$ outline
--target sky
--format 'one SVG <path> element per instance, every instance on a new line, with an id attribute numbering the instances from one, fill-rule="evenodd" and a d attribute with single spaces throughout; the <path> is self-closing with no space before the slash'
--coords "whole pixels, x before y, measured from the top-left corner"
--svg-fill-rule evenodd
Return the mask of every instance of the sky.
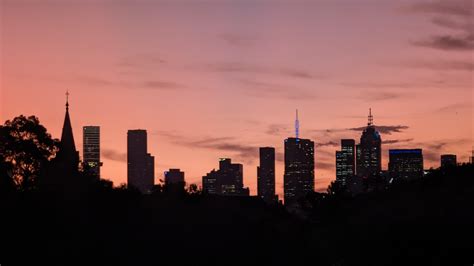
<path id="1" fill-rule="evenodd" d="M 90 0 L 37 1 L 31 0 L 0 0 L 0 119 L 2 123 L 19 115 L 36 115 L 54 137 L 59 139 L 65 112 L 65 92 L 69 89 L 71 118 L 77 147 L 82 155 L 82 126 L 101 125 L 102 177 L 111 180 L 117 185 L 126 182 L 126 135 L 128 129 L 146 129 L 148 133 L 148 150 L 155 158 L 156 182 L 163 178 L 163 172 L 171 167 L 185 170 L 187 183 L 201 183 L 202 176 L 218 166 L 218 158 L 227 157 L 244 165 L 244 182 L 255 195 L 259 146 L 274 146 L 277 152 L 276 191 L 282 195 L 284 138 L 294 136 L 295 109 L 299 110 L 301 137 L 315 141 L 315 185 L 322 192 L 335 177 L 335 153 L 343 137 L 359 140 L 370 107 L 383 139 L 383 168 L 387 168 L 389 148 L 423 148 L 425 168 L 439 167 L 439 155 L 445 153 L 456 153 L 459 161 L 467 161 L 473 145 L 473 69 L 474 33 L 472 0 L 425 1 L 417 0 L 323 0 L 319 1 L 223 0 L 128 1 Z"/>

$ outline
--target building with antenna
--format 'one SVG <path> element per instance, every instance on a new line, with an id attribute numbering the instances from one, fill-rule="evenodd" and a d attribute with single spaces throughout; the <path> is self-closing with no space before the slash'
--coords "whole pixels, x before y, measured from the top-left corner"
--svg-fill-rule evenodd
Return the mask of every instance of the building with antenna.
<path id="1" fill-rule="evenodd" d="M 285 163 L 284 182 L 284 200 L 286 206 L 296 205 L 298 200 L 314 190 L 314 178 L 315 174 L 314 167 L 315 163 L 314 158 L 315 153 L 314 150 L 314 142 L 308 139 L 300 139 L 299 128 L 300 124 L 299 123 L 298 111 L 296 111 L 295 128 L 295 138 L 287 138 L 284 142 L 285 151 L 284 156 Z"/>
<path id="2" fill-rule="evenodd" d="M 362 133 L 360 140 L 360 144 L 356 148 L 357 161 L 356 166 L 356 172 L 358 177 L 365 181 L 367 185 L 371 184 L 377 186 L 380 180 L 382 169 L 382 146 L 381 148 L 382 140 L 380 134 L 376 129 L 371 111 L 369 108 L 369 113 L 367 126 Z M 366 187 L 370 190 L 372 188 Z"/>

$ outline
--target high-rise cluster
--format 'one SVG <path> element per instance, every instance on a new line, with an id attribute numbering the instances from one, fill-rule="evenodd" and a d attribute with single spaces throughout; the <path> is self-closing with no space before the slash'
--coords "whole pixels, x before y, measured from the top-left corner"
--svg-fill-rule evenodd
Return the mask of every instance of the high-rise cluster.
<path id="1" fill-rule="evenodd" d="M 206 175 L 202 177 L 202 184 L 203 192 L 210 194 L 222 195 L 229 196 L 249 196 L 249 189 L 243 187 L 243 164 L 238 164 L 232 163 L 231 159 L 227 158 L 221 158 L 219 161 L 219 170 L 213 170 Z"/>

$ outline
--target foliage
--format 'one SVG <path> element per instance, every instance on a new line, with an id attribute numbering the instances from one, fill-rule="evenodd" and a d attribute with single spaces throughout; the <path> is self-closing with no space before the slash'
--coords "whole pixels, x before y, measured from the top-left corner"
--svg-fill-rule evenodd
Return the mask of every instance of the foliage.
<path id="1" fill-rule="evenodd" d="M 4 125 L 0 126 L 0 150 L 1 158 L 6 167 L 10 167 L 12 173 L 11 178 L 16 187 L 23 190 L 28 190 L 36 187 L 39 175 L 46 165 L 55 155 L 58 150 L 59 140 L 53 139 L 44 126 L 42 125 L 37 117 L 33 116 L 26 117 L 22 115 L 11 120 L 6 121 Z"/>

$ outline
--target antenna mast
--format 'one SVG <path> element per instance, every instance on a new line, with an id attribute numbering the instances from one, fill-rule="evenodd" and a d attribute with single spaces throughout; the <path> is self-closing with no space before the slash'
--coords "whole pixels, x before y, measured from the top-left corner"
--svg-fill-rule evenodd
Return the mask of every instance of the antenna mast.
<path id="1" fill-rule="evenodd" d="M 298 109 L 296 109 L 296 114 L 295 127 L 295 131 L 296 139 L 299 139 L 299 122 L 298 113 Z"/>
<path id="2" fill-rule="evenodd" d="M 373 117 L 371 113 L 371 108 L 369 108 L 368 124 L 368 126 L 372 126 L 373 124 Z"/>

